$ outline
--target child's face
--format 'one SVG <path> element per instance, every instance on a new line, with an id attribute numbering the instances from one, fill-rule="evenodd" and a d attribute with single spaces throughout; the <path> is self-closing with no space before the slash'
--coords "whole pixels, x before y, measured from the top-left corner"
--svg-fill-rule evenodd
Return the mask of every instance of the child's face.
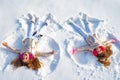
<path id="1" fill-rule="evenodd" d="M 27 63 L 29 60 L 29 52 L 28 54 L 27 52 L 23 54 L 23 60 L 21 60 L 25 63 Z"/>
<path id="2" fill-rule="evenodd" d="M 97 47 L 96 49 L 99 55 L 100 54 L 104 51 L 102 51 L 101 48 Z"/>

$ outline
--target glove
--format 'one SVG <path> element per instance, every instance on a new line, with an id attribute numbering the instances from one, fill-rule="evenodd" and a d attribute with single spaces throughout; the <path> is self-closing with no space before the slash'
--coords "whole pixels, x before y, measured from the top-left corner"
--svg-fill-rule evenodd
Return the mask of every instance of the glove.
<path id="1" fill-rule="evenodd" d="M 78 51 L 78 49 L 77 48 L 73 48 L 72 51 L 72 55 L 75 55 Z"/>

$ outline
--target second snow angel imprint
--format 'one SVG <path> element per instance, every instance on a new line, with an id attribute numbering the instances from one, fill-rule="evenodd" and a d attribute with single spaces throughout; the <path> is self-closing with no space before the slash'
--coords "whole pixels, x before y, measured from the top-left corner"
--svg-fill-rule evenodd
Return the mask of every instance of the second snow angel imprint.
<path id="1" fill-rule="evenodd" d="M 99 36 L 98 38 L 98 33 L 96 33 L 96 31 L 91 30 L 91 28 L 95 28 L 95 25 L 97 29 L 98 26 L 101 21 L 102 20 L 93 19 L 95 18 L 90 18 L 85 14 L 81 13 L 80 15 L 82 16 L 80 19 L 81 23 L 82 22 L 84 23 L 81 25 L 77 24 L 76 22 L 71 19 L 68 20 L 68 24 L 74 28 L 74 30 L 80 34 L 86 42 L 88 44 L 83 46 L 82 46 L 78 48 L 74 47 L 71 51 L 71 55 L 75 55 L 79 53 L 87 51 L 92 53 L 98 60 L 98 62 L 102 63 L 104 66 L 109 66 L 111 63 L 110 56 L 113 54 L 112 45 L 111 43 L 113 43 L 113 44 L 117 42 L 117 39 L 113 38 L 109 39 L 111 40 L 102 41 L 100 38 Z M 91 23 L 94 25 L 92 26 L 88 25 L 93 21 L 95 22 Z"/>

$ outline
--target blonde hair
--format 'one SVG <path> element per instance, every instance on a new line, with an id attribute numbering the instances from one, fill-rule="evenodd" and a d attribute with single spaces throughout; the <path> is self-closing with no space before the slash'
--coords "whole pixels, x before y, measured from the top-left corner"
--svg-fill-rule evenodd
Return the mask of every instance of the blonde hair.
<path id="1" fill-rule="evenodd" d="M 23 61 L 19 59 L 19 55 L 18 57 L 14 59 L 11 63 L 13 66 L 14 64 L 15 69 L 16 68 L 20 67 L 25 66 L 34 70 L 37 70 L 43 66 L 43 63 L 38 60 L 40 59 L 36 58 L 33 58 L 35 59 L 31 60 L 27 63 L 21 62 Z"/>
<path id="2" fill-rule="evenodd" d="M 98 61 L 103 64 L 105 65 L 103 66 L 109 66 L 111 64 L 111 60 L 110 62 L 109 58 L 113 53 L 113 51 L 111 49 L 111 45 L 109 44 L 107 44 L 105 45 L 106 51 L 101 54 L 98 55 Z M 105 59 L 104 60 L 104 61 L 101 60 Z"/>
<path id="3" fill-rule="evenodd" d="M 40 59 L 37 58 L 32 59 L 34 60 L 29 61 L 29 64 L 28 62 L 26 66 L 29 68 L 32 68 L 33 70 L 37 70 L 43 66 L 43 63 L 38 60 Z"/>

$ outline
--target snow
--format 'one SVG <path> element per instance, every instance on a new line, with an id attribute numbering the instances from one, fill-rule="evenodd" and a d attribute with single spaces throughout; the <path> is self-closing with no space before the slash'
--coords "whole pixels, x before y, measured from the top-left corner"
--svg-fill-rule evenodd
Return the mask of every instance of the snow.
<path id="1" fill-rule="evenodd" d="M 101 36 L 102 34 L 101 39 L 104 40 L 108 39 L 112 37 L 116 37 L 119 41 L 120 37 L 119 35 L 120 33 L 120 29 L 119 24 L 120 18 L 119 16 L 120 12 L 119 7 L 120 9 L 120 1 L 118 0 L 70 0 L 72 1 L 64 0 L 33 0 L 35 1 L 29 0 L 0 0 L 0 12 L 1 10 L 0 17 L 0 34 L 1 38 L 0 39 L 0 43 L 4 41 L 6 41 L 10 43 L 10 45 L 19 48 L 21 48 L 21 43 L 24 35 L 22 30 L 21 27 L 27 24 L 23 23 L 22 25 L 18 23 L 19 19 L 24 15 L 25 17 L 28 13 L 33 14 L 34 14 L 40 18 L 40 20 L 44 20 L 42 19 L 49 13 L 53 14 L 54 21 L 52 22 L 48 22 L 48 26 L 46 26 L 41 29 L 41 33 L 45 35 L 41 38 L 40 43 L 40 47 L 39 45 L 40 50 L 51 51 L 53 48 L 56 52 L 56 55 L 50 57 L 44 58 L 40 58 L 44 64 L 45 66 L 44 68 L 39 70 L 40 71 L 34 71 L 25 67 L 17 68 L 19 69 L 14 70 L 10 63 L 16 56 L 16 55 L 11 52 L 10 52 L 1 46 L 0 49 L 0 80 L 53 80 L 120 80 L 120 53 L 119 55 L 120 49 L 120 42 L 112 46 L 114 53 L 111 58 L 112 62 L 111 66 L 107 68 L 105 68 L 102 64 L 98 63 L 95 57 L 89 53 L 78 54 L 74 56 L 70 54 L 70 50 L 74 47 L 79 47 L 85 44 L 84 40 L 83 39 L 79 34 L 78 32 L 74 30 L 74 28 L 69 25 L 68 25 L 67 21 L 72 18 L 75 19 L 78 17 L 80 12 L 87 14 L 89 17 L 94 18 L 105 21 L 101 23 L 102 26 L 96 30 Z"/>

